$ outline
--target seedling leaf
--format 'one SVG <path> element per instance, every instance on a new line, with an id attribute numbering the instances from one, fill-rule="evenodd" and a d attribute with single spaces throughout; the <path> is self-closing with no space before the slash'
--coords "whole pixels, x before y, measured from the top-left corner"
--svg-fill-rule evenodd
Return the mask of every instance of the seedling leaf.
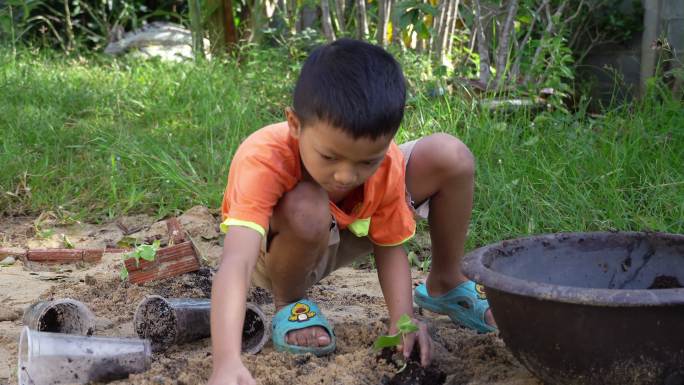
<path id="1" fill-rule="evenodd" d="M 126 265 L 122 266 L 122 267 L 120 271 L 120 277 L 122 281 L 126 279 L 128 279 L 127 278 L 129 274 L 128 270 L 127 270 L 125 266 Z"/>
<path id="2" fill-rule="evenodd" d="M 374 350 L 380 350 L 386 348 L 400 345 L 405 335 L 418 331 L 418 327 L 414 324 L 412 320 L 407 314 L 403 314 L 397 322 L 397 326 L 399 330 L 396 334 L 392 335 L 382 335 L 377 337 L 374 343 Z"/>
<path id="3" fill-rule="evenodd" d="M 374 350 L 380 350 L 384 348 L 396 346 L 401 344 L 402 339 L 401 332 L 393 335 L 382 335 L 377 338 L 374 343 Z"/>
<path id="4" fill-rule="evenodd" d="M 135 248 L 135 250 L 127 254 L 123 258 L 124 263 L 125 260 L 131 258 L 135 259 L 136 266 L 140 266 L 139 265 L 140 258 L 147 261 L 154 261 L 157 251 L 160 247 L 160 240 L 155 240 L 152 245 L 140 245 Z M 120 272 L 121 280 L 125 280 L 129 274 L 126 268 L 125 263 Z"/>
<path id="5" fill-rule="evenodd" d="M 149 261 L 153 261 L 156 255 L 156 247 L 153 245 L 140 245 L 136 250 L 138 257 L 144 260 Z"/>
<path id="6" fill-rule="evenodd" d="M 397 322 L 397 326 L 401 334 L 407 334 L 415 332 L 419 330 L 417 326 L 414 324 L 409 316 L 405 314 L 403 314 Z"/>
<path id="7" fill-rule="evenodd" d="M 65 248 L 70 249 L 71 249 L 75 248 L 74 244 L 71 242 L 65 234 L 62 235 L 62 240 Z"/>

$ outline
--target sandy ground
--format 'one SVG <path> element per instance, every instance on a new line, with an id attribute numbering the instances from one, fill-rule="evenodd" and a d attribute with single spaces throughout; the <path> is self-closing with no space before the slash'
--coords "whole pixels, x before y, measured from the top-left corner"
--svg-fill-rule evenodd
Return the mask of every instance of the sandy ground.
<path id="1" fill-rule="evenodd" d="M 101 262 L 94 265 L 67 265 L 49 268 L 42 266 L 24 266 L 20 261 L 0 270 L 0 384 L 16 384 L 17 344 L 22 325 L 21 314 L 26 306 L 41 299 L 72 298 L 82 301 L 96 314 L 97 321 L 95 334 L 105 336 L 135 336 L 132 321 L 136 306 L 146 295 L 157 294 L 167 297 L 207 298 L 210 294 L 211 281 L 208 270 L 139 286 L 120 281 L 121 254 L 106 254 Z M 371 347 L 375 338 L 386 331 L 387 315 L 375 272 L 351 267 L 339 270 L 312 288 L 309 294 L 317 302 L 332 323 L 338 338 L 338 350 L 328 357 L 298 356 L 275 352 L 270 341 L 259 354 L 242 358 L 260 384 L 380 384 L 395 371 L 383 361 L 379 361 Z M 452 324 L 447 317 L 425 312 L 424 316 L 435 342 L 434 365 L 447 374 L 446 384 L 497 384 L 540 385 L 512 356 L 496 335 L 480 335 Z M 100 225 L 71 223 L 66 215 L 49 213 L 38 218 L 0 218 L 0 248 L 64 247 L 65 238 L 76 247 L 112 247 L 125 237 L 143 241 L 165 236 L 167 226 L 144 215 L 120 218 L 116 221 Z M 174 347 L 154 356 L 150 371 L 111 384 L 165 384 L 184 385 L 205 384 L 211 372 L 211 351 L 209 339 Z M 179 217 L 182 225 L 194 240 L 208 267 L 217 267 L 221 250 L 216 214 L 202 207 L 195 207 Z M 268 293 L 252 289 L 250 299 L 261 307 L 269 318 L 275 310 Z M 424 279 L 424 273 L 413 271 L 414 281 Z"/>

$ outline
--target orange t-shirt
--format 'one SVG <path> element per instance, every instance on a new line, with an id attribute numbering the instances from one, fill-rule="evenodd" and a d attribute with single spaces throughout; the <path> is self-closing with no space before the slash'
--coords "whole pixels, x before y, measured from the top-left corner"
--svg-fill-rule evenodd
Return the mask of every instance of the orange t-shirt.
<path id="1" fill-rule="evenodd" d="M 293 189 L 302 178 L 298 141 L 289 135 L 287 123 L 278 123 L 263 128 L 253 133 L 240 145 L 233 158 L 230 168 L 227 185 L 222 202 L 223 230 L 234 225 L 249 227 L 264 235 L 276 204 L 285 193 Z M 415 234 L 415 223 L 412 212 L 407 203 L 405 189 L 405 172 L 403 155 L 395 142 L 391 143 L 384 160 L 376 172 L 363 185 L 363 200 L 353 204 L 352 212 L 345 212 L 333 202 L 329 202 L 329 207 L 340 229 L 348 229 L 358 236 L 368 236 L 373 243 L 388 246 L 402 244 Z"/>

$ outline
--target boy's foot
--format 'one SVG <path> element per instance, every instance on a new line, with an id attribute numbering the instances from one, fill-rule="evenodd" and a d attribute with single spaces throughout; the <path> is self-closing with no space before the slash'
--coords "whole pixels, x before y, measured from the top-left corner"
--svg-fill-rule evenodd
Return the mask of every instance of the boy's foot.
<path id="1" fill-rule="evenodd" d="M 495 321 L 491 312 L 483 287 L 480 285 L 468 280 L 445 293 L 432 296 L 428 293 L 426 284 L 422 284 L 415 288 L 414 301 L 418 306 L 437 313 L 448 315 L 453 322 L 475 330 L 482 333 L 493 332 L 497 330 Z"/>
<path id="2" fill-rule="evenodd" d="M 330 337 L 326 330 L 318 326 L 312 326 L 302 329 L 293 330 L 287 333 L 286 337 L 286 341 L 291 345 L 314 347 L 323 347 L 329 345 L 331 341 Z"/>
<path id="3" fill-rule="evenodd" d="M 442 286 L 433 283 L 429 291 L 433 294 L 429 294 L 433 297 L 438 297 L 443 295 L 449 292 L 453 287 L 446 285 L 447 286 Z M 487 307 L 487 309 L 485 312 L 485 323 L 490 326 L 497 328 L 497 325 L 492 313 L 491 308 Z M 485 289 L 480 285 L 476 283 L 476 289 L 481 288 L 483 294 Z M 463 277 L 463 281 L 460 282 L 459 285 L 469 281 L 466 277 Z M 482 295 L 486 301 L 486 293 Z M 488 307 L 488 300 L 487 305 Z"/>
<path id="4" fill-rule="evenodd" d="M 286 351 L 297 354 L 311 353 L 319 356 L 328 354 L 336 349 L 335 336 L 329 323 L 315 303 L 307 299 L 303 299 L 278 309 L 272 320 L 273 333 L 272 338 L 275 349 L 279 351 Z"/>

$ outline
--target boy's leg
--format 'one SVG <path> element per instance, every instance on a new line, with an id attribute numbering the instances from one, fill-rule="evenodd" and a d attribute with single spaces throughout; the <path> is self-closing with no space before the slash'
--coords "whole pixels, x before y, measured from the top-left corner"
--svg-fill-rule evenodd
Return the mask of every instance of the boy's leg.
<path id="1" fill-rule="evenodd" d="M 284 195 L 276 206 L 270 222 L 268 251 L 265 257 L 266 272 L 270 278 L 276 311 L 283 307 L 304 297 L 308 288 L 316 282 L 310 276 L 327 250 L 332 217 L 328 207 L 328 194 L 319 186 L 310 182 L 300 182 L 295 188 Z M 287 343 L 300 346 L 326 346 L 332 342 L 328 334 L 320 325 L 288 332 Z"/>
<path id="2" fill-rule="evenodd" d="M 417 206 L 429 199 L 429 209 L 428 220 L 430 231 L 432 254 L 432 267 L 426 282 L 429 296 L 438 296 L 444 294 L 467 280 L 461 271 L 461 265 L 465 242 L 473 204 L 474 176 L 474 158 L 470 151 L 460 140 L 447 134 L 434 134 L 418 141 L 414 146 L 407 164 L 406 179 L 407 190 Z M 490 310 L 486 310 L 485 319 L 489 325 L 496 326 Z"/>

